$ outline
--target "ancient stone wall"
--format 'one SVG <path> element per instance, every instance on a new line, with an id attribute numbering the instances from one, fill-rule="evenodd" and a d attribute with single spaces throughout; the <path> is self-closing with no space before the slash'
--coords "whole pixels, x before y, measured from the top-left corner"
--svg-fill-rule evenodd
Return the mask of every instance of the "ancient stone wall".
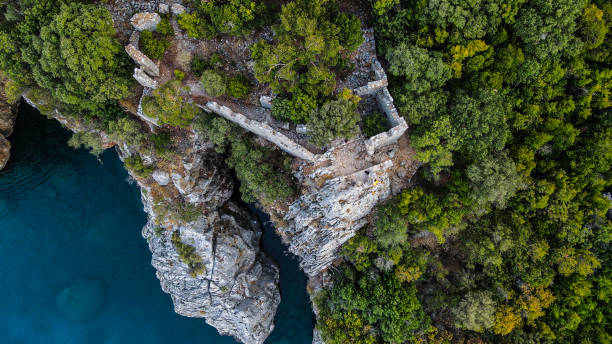
<path id="1" fill-rule="evenodd" d="M 377 80 L 370 82 L 366 85 L 354 90 L 354 93 L 360 96 L 365 95 L 370 95 L 375 94 L 377 102 L 381 111 L 386 115 L 388 124 L 392 128 L 387 131 L 369 138 L 364 141 L 368 154 L 372 155 L 379 148 L 396 142 L 405 132 L 408 128 L 406 121 L 399 114 L 393 102 L 393 99 L 390 94 L 387 87 L 388 85 L 387 76 L 382 66 L 375 57 L 371 66 Z"/>
<path id="2" fill-rule="evenodd" d="M 307 149 L 296 143 L 281 133 L 275 130 L 266 123 L 256 121 L 249 119 L 242 114 L 234 112 L 229 108 L 212 101 L 207 103 L 205 107 L 200 105 L 196 105 L 205 110 L 213 112 L 238 125 L 245 129 L 254 133 L 275 144 L 280 148 L 289 154 L 308 161 L 314 161 L 315 155 Z"/>

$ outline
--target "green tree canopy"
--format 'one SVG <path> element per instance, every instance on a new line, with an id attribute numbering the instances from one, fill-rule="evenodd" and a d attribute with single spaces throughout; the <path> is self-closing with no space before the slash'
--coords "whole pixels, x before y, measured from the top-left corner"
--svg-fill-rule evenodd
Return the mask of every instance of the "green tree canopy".
<path id="1" fill-rule="evenodd" d="M 311 113 L 308 125 L 310 135 L 313 142 L 322 146 L 328 144 L 336 138 L 344 138 L 348 139 L 354 137 L 359 133 L 359 129 L 358 125 L 360 117 L 356 110 L 355 103 L 349 100 L 341 98 L 342 99 L 328 101 L 320 108 Z"/>
<path id="2" fill-rule="evenodd" d="M 38 84 L 51 90 L 56 98 L 67 104 L 80 105 L 86 108 L 94 108 L 97 104 L 126 97 L 131 79 L 126 73 L 126 62 L 124 50 L 114 36 L 115 32 L 110 14 L 107 9 L 93 5 L 73 3 L 61 5 L 59 13 L 48 24 L 40 29 L 40 37 L 33 38 L 32 47 L 41 58 L 31 65 L 34 77 Z"/>

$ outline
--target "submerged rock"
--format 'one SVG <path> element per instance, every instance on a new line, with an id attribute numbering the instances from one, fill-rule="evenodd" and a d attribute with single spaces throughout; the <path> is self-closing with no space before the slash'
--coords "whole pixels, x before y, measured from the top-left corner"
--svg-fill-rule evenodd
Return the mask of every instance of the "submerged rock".
<path id="1" fill-rule="evenodd" d="M 72 321 L 79 322 L 84 322 L 95 318 L 99 313 L 104 303 L 104 290 L 101 282 L 97 280 L 83 279 L 76 282 L 58 293 L 56 299 L 56 303 L 59 311 Z"/>

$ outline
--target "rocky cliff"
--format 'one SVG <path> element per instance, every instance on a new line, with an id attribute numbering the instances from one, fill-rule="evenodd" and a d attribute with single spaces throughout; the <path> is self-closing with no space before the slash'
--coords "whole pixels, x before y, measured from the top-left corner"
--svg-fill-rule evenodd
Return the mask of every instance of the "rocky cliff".
<path id="1" fill-rule="evenodd" d="M 147 151 L 121 142 L 112 142 L 104 132 L 91 128 L 84 122 L 62 115 L 58 110 L 47 113 L 73 132 L 86 132 L 96 134 L 108 146 L 115 146 L 122 160 L 135 157 L 156 168 L 145 175 L 127 170 L 140 187 L 144 209 L 148 216 L 148 221 L 142 232 L 152 252 L 152 265 L 156 268 L 162 289 L 171 295 L 176 313 L 186 316 L 202 318 L 222 334 L 232 336 L 241 342 L 251 344 L 262 344 L 274 328 L 274 316 L 281 299 L 278 286 L 279 272 L 277 265 L 260 250 L 262 228 L 255 218 L 244 208 L 230 200 L 235 185 L 222 160 L 214 153 L 212 145 L 188 130 L 184 132 L 171 157 L 162 159 Z M 25 100 L 35 106 L 40 105 L 33 102 L 25 96 Z"/>
<path id="2" fill-rule="evenodd" d="M 4 168 L 10 157 L 10 153 L 11 145 L 7 138 L 7 137 L 11 135 L 13 131 L 13 128 L 16 116 L 16 106 L 7 102 L 5 98 L 0 96 L 0 170 Z"/>

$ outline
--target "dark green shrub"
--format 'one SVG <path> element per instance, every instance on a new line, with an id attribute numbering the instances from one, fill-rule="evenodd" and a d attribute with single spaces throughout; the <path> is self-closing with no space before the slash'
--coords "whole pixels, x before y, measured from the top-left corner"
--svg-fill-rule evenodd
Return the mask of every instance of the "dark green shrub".
<path id="1" fill-rule="evenodd" d="M 299 89 L 316 98 L 320 95 L 327 96 L 334 91 L 336 78 L 333 67 L 337 66 L 344 59 L 363 41 L 360 28 L 360 21 L 355 17 L 338 13 L 338 2 L 334 0 L 326 1 L 294 0 L 283 5 L 280 15 L 280 23 L 274 27 L 274 42 L 270 43 L 264 40 L 260 40 L 251 47 L 251 56 L 255 62 L 255 76 L 260 82 L 269 84 L 273 91 L 279 94 L 294 92 Z"/>
<path id="2" fill-rule="evenodd" d="M 165 132 L 161 132 L 156 134 L 151 135 L 150 140 L 156 153 L 161 157 L 165 159 L 169 159 L 173 156 L 172 143 L 172 139 L 171 135 Z"/>
<path id="3" fill-rule="evenodd" d="M 173 232 L 172 236 L 171 241 L 177 252 L 181 261 L 189 267 L 190 275 L 194 278 L 206 271 L 205 266 L 200 255 L 196 253 L 196 251 L 194 247 L 188 244 L 182 243 L 179 232 L 178 230 Z"/>
<path id="4" fill-rule="evenodd" d="M 213 97 L 217 97 L 221 96 L 225 94 L 227 89 L 225 78 L 219 73 L 213 70 L 205 70 L 202 75 L 201 80 L 202 85 L 204 89 L 209 95 Z"/>
<path id="5" fill-rule="evenodd" d="M 383 132 L 387 130 L 387 118 L 379 112 L 366 116 L 363 123 L 364 133 L 367 137 L 371 137 Z"/>
<path id="6" fill-rule="evenodd" d="M 345 99 L 339 99 L 326 102 L 321 108 L 311 114 L 309 124 L 311 139 L 315 144 L 322 146 L 328 144 L 336 138 L 342 138 L 349 139 L 355 136 L 359 133 L 359 129 L 358 124 L 360 117 L 356 110 L 355 104 L 349 100 Z"/>
<path id="7" fill-rule="evenodd" d="M 335 274 L 335 284 L 329 289 L 321 291 L 315 298 L 315 302 L 320 312 L 317 324 L 317 328 L 321 333 L 326 343 L 335 344 L 354 343 L 358 344 L 381 343 L 409 343 L 416 342 L 417 337 L 432 326 L 417 297 L 414 284 L 403 284 L 392 274 L 385 273 L 364 275 L 347 266 Z M 376 327 L 376 331 L 369 330 Z"/>
<path id="8" fill-rule="evenodd" d="M 137 154 L 124 158 L 124 163 L 126 168 L 133 172 L 134 175 L 140 178 L 146 178 L 150 176 L 153 171 L 153 166 L 145 166 L 143 162 L 141 157 Z"/>
<path id="9" fill-rule="evenodd" d="M 164 231 L 164 228 L 160 226 L 156 226 L 154 229 L 154 233 L 157 238 L 158 236 L 158 238 L 162 236 Z"/>
<path id="10" fill-rule="evenodd" d="M 200 76 L 208 69 L 216 69 L 221 68 L 224 64 L 224 62 L 218 54 L 212 54 L 208 60 L 201 58 L 196 55 L 193 59 L 191 63 L 191 69 L 194 75 Z"/>
<path id="11" fill-rule="evenodd" d="M 253 202 L 258 199 L 265 203 L 269 203 L 280 199 L 284 199 L 292 196 L 296 193 L 294 182 L 289 171 L 289 160 L 279 159 L 273 155 L 269 149 L 255 145 L 250 140 L 244 139 L 239 139 L 231 143 L 231 154 L 227 161 L 228 165 L 235 169 L 237 177 L 241 182 L 240 189 L 243 199 L 247 202 Z"/>
<path id="12" fill-rule="evenodd" d="M 139 45 L 142 52 L 149 57 L 153 59 L 160 59 L 164 54 L 167 49 L 170 45 L 170 42 L 159 35 L 154 33 L 150 31 L 142 31 L 140 35 Z"/>
<path id="13" fill-rule="evenodd" d="M 76 149 L 83 147 L 89 150 L 92 155 L 98 156 L 103 152 L 105 148 L 103 144 L 100 136 L 98 133 L 90 132 L 75 132 L 71 137 L 68 142 L 69 146 Z"/>
<path id="14" fill-rule="evenodd" d="M 29 33 L 32 40 L 28 46 L 22 46 L 22 56 L 30 65 L 36 83 L 52 92 L 54 97 L 65 103 L 85 109 L 95 108 L 98 104 L 126 97 L 129 93 L 129 87 L 133 80 L 131 76 L 131 64 L 118 40 L 110 13 L 106 8 L 96 5 L 73 2 L 69 4 L 61 4 L 59 11 L 46 26 L 40 27 L 40 33 Z M 36 22 L 59 5 L 46 3 L 40 10 L 44 12 L 29 20 Z M 29 32 L 28 23 L 23 23 L 19 28 Z"/>
<path id="15" fill-rule="evenodd" d="M 182 95 L 183 88 L 180 81 L 174 80 L 163 85 L 154 91 L 152 96 L 144 97 L 142 103 L 143 112 L 147 115 L 154 118 L 158 118 L 162 124 L 166 124 L 175 126 L 186 127 L 190 125 L 193 119 L 200 111 L 196 106 L 185 101 Z"/>
<path id="16" fill-rule="evenodd" d="M 186 13 L 179 16 L 178 22 L 182 29 L 186 31 L 189 36 L 197 38 L 210 38 L 218 34 L 240 35 L 250 32 L 256 24 L 258 19 L 265 13 L 265 6 L 262 1 L 248 0 L 210 0 L 206 1 L 192 1 L 192 5 L 195 10 L 191 13 Z"/>
<path id="17" fill-rule="evenodd" d="M 184 72 L 180 70 L 176 69 L 174 71 L 174 75 L 176 80 L 181 81 L 185 78 L 185 72 Z"/>
<path id="18" fill-rule="evenodd" d="M 288 98 L 278 97 L 273 100 L 271 113 L 274 118 L 283 121 L 290 121 L 296 123 L 307 123 L 310 113 L 318 107 L 315 99 L 307 94 L 299 91 L 294 93 Z"/>
<path id="19" fill-rule="evenodd" d="M 129 145 L 135 146 L 139 146 L 146 136 L 145 134 L 146 130 L 138 120 L 126 116 L 114 121 L 109 121 L 107 125 L 107 133 L 113 141 L 119 142 L 123 142 Z"/>
<path id="20" fill-rule="evenodd" d="M 209 62 L 205 60 L 196 55 L 193 59 L 191 63 L 191 70 L 194 75 L 201 76 L 204 71 L 209 68 L 208 63 Z"/>
<path id="21" fill-rule="evenodd" d="M 171 24 L 168 18 L 162 18 L 161 22 L 157 25 L 157 32 L 161 35 L 166 36 L 164 37 L 174 36 L 174 32 Z"/>
<path id="22" fill-rule="evenodd" d="M 250 87 L 247 80 L 243 76 L 239 76 L 230 79 L 227 86 L 227 90 L 228 94 L 232 97 L 239 98 L 245 98 L 248 94 L 250 90 Z"/>

